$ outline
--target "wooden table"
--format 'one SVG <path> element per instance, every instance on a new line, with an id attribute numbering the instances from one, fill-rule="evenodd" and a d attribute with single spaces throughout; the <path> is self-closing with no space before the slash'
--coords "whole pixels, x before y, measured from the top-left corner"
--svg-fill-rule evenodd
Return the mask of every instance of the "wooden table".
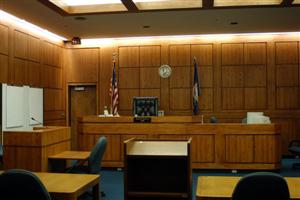
<path id="1" fill-rule="evenodd" d="M 231 199 L 232 194 L 235 187 L 237 183 L 240 179 L 242 177 L 224 176 L 199 176 L 198 179 L 197 183 L 196 198 L 198 200 L 227 200 Z M 287 182 L 289 189 L 290 194 L 290 198 L 296 200 L 300 199 L 300 178 L 298 177 L 284 177 Z"/>
<path id="2" fill-rule="evenodd" d="M 90 151 L 65 151 L 58 153 L 59 154 L 52 155 L 48 157 L 49 161 L 49 167 L 51 171 L 60 172 L 65 170 L 66 168 L 66 161 L 69 160 L 75 160 L 85 162 L 88 158 L 90 154 Z"/>
<path id="3" fill-rule="evenodd" d="M 78 196 L 79 196 L 92 187 L 93 191 L 93 199 L 95 200 L 99 200 L 99 185 L 100 177 L 99 175 L 89 174 L 75 174 L 55 173 L 51 173 L 37 172 L 39 173 L 35 173 L 40 179 L 43 183 L 53 199 L 56 200 L 77 200 Z"/>

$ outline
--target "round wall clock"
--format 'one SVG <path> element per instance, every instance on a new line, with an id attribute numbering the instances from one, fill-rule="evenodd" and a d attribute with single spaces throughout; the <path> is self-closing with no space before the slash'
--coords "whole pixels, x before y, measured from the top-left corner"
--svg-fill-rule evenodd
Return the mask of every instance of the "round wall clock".
<path id="1" fill-rule="evenodd" d="M 170 66 L 168 65 L 163 65 L 159 68 L 159 72 L 158 70 L 160 76 L 163 78 L 168 78 L 171 74 L 172 70 Z"/>

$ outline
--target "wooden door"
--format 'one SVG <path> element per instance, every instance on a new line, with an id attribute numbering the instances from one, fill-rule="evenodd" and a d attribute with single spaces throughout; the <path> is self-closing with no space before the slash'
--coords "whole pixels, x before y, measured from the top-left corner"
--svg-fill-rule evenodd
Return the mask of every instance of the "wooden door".
<path id="1" fill-rule="evenodd" d="M 88 115 L 96 115 L 97 113 L 96 90 L 96 85 L 78 85 L 74 86 L 69 86 L 69 118 L 69 123 L 71 127 L 71 146 L 72 150 L 77 150 L 78 148 L 78 144 L 77 123 L 77 118 L 81 116 Z"/>

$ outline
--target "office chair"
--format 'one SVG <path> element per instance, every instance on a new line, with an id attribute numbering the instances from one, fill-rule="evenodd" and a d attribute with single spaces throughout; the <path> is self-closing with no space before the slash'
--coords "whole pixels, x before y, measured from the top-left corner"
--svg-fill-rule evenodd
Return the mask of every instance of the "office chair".
<path id="1" fill-rule="evenodd" d="M 1 198 L 4 197 L 7 199 L 12 200 L 28 199 L 33 200 L 51 200 L 51 199 L 50 195 L 45 187 L 38 177 L 29 171 L 18 169 L 11 169 L 6 171 L 0 175 L 0 190 Z"/>
<path id="2" fill-rule="evenodd" d="M 300 140 L 293 140 L 289 143 L 288 148 L 289 152 L 297 156 L 298 158 L 300 155 Z M 293 168 L 297 168 L 300 167 L 300 163 L 293 163 Z"/>
<path id="3" fill-rule="evenodd" d="M 284 178 L 277 174 L 269 172 L 256 172 L 247 175 L 240 179 L 235 188 L 232 195 L 232 200 L 264 200 L 268 199 L 277 200 L 289 200 L 290 196 L 288 186 Z"/>
<path id="4" fill-rule="evenodd" d="M 95 174 L 99 174 L 101 169 L 101 162 L 106 149 L 107 143 L 107 139 L 105 136 L 101 136 L 103 137 L 100 137 L 95 145 L 92 150 L 88 159 L 88 163 L 86 167 L 86 165 L 82 165 L 85 163 L 77 163 L 66 172 L 73 173 L 80 173 Z M 101 192 L 101 196 L 105 196 L 105 192 Z"/>

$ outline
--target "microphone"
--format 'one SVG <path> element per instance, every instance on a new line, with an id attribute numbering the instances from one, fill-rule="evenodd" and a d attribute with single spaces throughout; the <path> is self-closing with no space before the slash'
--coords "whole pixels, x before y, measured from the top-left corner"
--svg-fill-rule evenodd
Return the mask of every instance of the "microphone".
<path id="1" fill-rule="evenodd" d="M 31 119 L 32 120 L 38 123 L 38 124 L 35 125 L 41 125 L 42 123 L 34 118 L 32 116 Z"/>

